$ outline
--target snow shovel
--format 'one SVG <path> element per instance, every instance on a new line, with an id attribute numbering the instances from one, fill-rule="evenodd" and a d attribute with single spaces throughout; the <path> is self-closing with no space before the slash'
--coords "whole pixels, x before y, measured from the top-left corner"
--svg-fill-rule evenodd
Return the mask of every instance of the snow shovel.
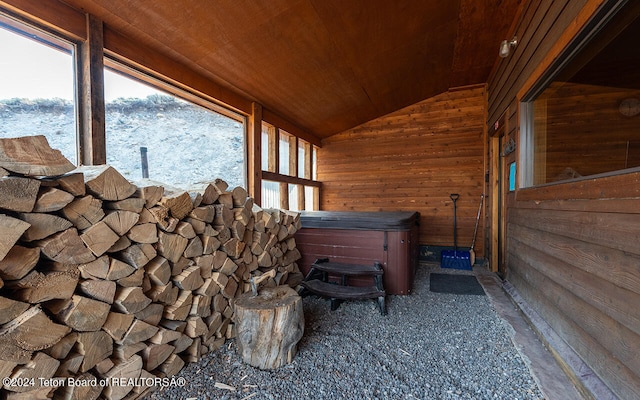
<path id="1" fill-rule="evenodd" d="M 482 207 L 484 196 L 484 192 L 481 196 L 481 198 L 480 203 L 476 220 L 474 232 L 472 241 L 471 246 L 469 251 L 470 255 L 470 262 L 471 266 L 473 266 L 475 262 L 476 257 L 475 256 L 475 249 L 474 251 L 475 242 L 477 234 Z"/>
<path id="2" fill-rule="evenodd" d="M 451 194 L 450 197 L 453 202 L 454 218 L 454 231 L 453 235 L 454 241 L 454 250 L 443 250 L 441 254 L 442 255 L 441 266 L 443 268 L 448 268 L 464 270 L 472 270 L 470 262 L 470 255 L 469 251 L 462 251 L 457 249 L 457 231 L 456 206 L 456 202 L 459 197 L 459 194 Z"/>

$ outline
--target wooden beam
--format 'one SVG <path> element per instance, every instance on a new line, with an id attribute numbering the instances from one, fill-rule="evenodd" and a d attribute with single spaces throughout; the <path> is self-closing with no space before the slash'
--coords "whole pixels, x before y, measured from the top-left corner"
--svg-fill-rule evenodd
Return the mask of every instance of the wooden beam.
<path id="1" fill-rule="evenodd" d="M 248 119 L 247 136 L 247 158 L 248 164 L 247 181 L 249 192 L 251 196 L 257 204 L 261 204 L 262 163 L 262 106 L 254 102 L 252 105 L 252 111 Z"/>
<path id="2" fill-rule="evenodd" d="M 79 130 L 78 151 L 80 163 L 84 165 L 100 165 L 106 163 L 105 109 L 104 96 L 104 76 L 103 27 L 102 21 L 91 15 L 87 14 L 86 18 L 87 30 L 87 40 L 80 44 L 77 60 L 78 66 L 77 88 L 78 92 L 78 118 Z"/>
<path id="3" fill-rule="evenodd" d="M 73 8 L 57 0 L 0 0 L 0 10 L 14 19 L 29 24 L 33 24 L 48 31 L 53 32 L 73 41 L 85 40 L 86 36 L 85 15 L 80 11 Z M 7 24 L 21 30 L 25 30 L 23 25 L 16 25 L 10 18 Z"/>
<path id="4" fill-rule="evenodd" d="M 271 181 L 275 181 L 301 185 L 317 187 L 321 187 L 321 182 L 285 175 L 270 172 L 266 171 L 263 171 L 262 174 L 263 179 Z"/>

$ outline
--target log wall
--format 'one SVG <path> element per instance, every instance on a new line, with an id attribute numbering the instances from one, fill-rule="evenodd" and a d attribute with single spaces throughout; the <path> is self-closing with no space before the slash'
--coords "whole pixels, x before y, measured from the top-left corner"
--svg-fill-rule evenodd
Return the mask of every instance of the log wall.
<path id="1" fill-rule="evenodd" d="M 470 246 L 475 225 L 475 221 L 484 183 L 485 91 L 482 86 L 447 92 L 372 121 L 324 140 L 318 154 L 318 180 L 323 182 L 320 209 L 330 211 L 418 211 L 420 215 L 419 244 L 453 246 L 453 207 L 449 194 L 458 192 L 458 245 L 462 247 Z M 475 246 L 476 254 L 483 256 L 483 239 L 479 232 Z M 480 233 L 484 229 L 481 219 Z"/>
<path id="2" fill-rule="evenodd" d="M 637 269 L 640 264 L 640 173 L 631 171 L 627 173 L 534 188 L 520 189 L 507 197 L 507 246 L 506 250 L 507 278 L 528 303 L 580 357 L 618 398 L 640 398 L 640 366 L 636 356 L 640 343 L 640 315 L 635 305 L 640 304 L 640 276 Z M 507 110 L 508 134 L 519 144 L 519 101 L 524 92 L 544 71 L 600 5 L 602 1 L 546 0 L 538 2 L 527 2 L 514 32 L 521 40 L 512 55 L 500 61 L 488 86 L 488 127 L 492 125 Z"/>

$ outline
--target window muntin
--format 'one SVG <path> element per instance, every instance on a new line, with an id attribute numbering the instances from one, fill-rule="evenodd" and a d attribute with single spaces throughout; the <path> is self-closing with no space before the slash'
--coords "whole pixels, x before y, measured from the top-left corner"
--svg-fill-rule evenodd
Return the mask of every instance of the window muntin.
<path id="1" fill-rule="evenodd" d="M 573 49 L 571 59 L 563 64 L 542 88 L 534 91 L 534 95 L 525 97 L 522 107 L 523 181 L 524 186 L 532 186 L 577 179 L 582 177 L 613 173 L 640 167 L 640 72 L 640 49 L 635 43 L 640 35 L 640 18 L 636 6 L 635 16 L 623 9 L 580 49 Z"/>
<path id="2" fill-rule="evenodd" d="M 149 178 L 172 186 L 187 188 L 195 183 L 210 181 L 220 178 L 226 181 L 230 187 L 240 186 L 245 187 L 245 130 L 242 117 L 235 119 L 163 91 L 126 76 L 105 69 L 105 91 L 106 99 L 105 110 L 107 163 L 115 167 L 125 178 L 133 180 L 142 178 L 142 147 L 146 148 L 148 163 Z"/>
<path id="3" fill-rule="evenodd" d="M 73 164 L 78 164 L 77 145 L 77 130 L 75 104 L 74 53 L 75 48 L 72 43 L 27 26 L 23 30 L 15 28 L 19 23 L 12 21 L 11 25 L 5 25 L 0 17 L 0 53 L 4 55 L 0 59 L 0 137 L 5 138 L 39 135 L 44 135 L 52 148 L 59 150 Z"/>

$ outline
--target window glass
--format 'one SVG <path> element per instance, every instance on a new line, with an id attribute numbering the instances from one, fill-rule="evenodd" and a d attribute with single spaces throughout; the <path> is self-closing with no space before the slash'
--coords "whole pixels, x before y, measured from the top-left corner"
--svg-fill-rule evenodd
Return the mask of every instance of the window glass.
<path id="1" fill-rule="evenodd" d="M 262 180 L 262 202 L 261 206 L 264 208 L 280 208 L 280 183 L 266 180 Z"/>
<path id="2" fill-rule="evenodd" d="M 526 119 L 523 124 L 525 136 L 523 141 L 528 147 L 525 153 L 530 165 L 525 182 L 528 186 L 568 180 L 632 168 L 640 167 L 640 72 L 640 48 L 637 44 L 637 39 L 640 35 L 640 19 L 637 12 L 631 13 L 622 10 L 616 17 L 572 57 L 535 96 L 524 104 Z"/>
<path id="3" fill-rule="evenodd" d="M 269 126 L 262 124 L 261 145 L 261 156 L 262 170 L 269 171 Z"/>
<path id="4" fill-rule="evenodd" d="M 113 166 L 127 179 L 135 180 L 143 177 L 142 169 L 143 157 L 146 150 L 149 178 L 173 186 L 186 188 L 195 183 L 211 181 L 217 178 L 225 180 L 230 187 L 245 186 L 244 133 L 244 124 L 240 121 L 156 89 L 151 86 L 109 70 L 105 70 L 106 143 L 107 163 Z"/>
<path id="5" fill-rule="evenodd" d="M 308 143 L 302 140 L 299 140 L 298 145 L 298 177 L 303 178 L 310 178 L 306 172 L 306 165 L 307 167 L 306 158 L 306 150 L 308 147 Z"/>
<path id="6" fill-rule="evenodd" d="M 290 165 L 290 142 L 291 138 L 289 134 L 281 130 L 280 129 L 279 136 L 279 173 L 285 175 L 290 175 L 291 172 L 289 167 Z"/>
<path id="7" fill-rule="evenodd" d="M 37 135 L 44 135 L 52 148 L 59 150 L 71 162 L 77 165 L 76 118 L 74 99 L 74 78 L 73 45 L 43 33 L 35 34 L 33 29 L 25 27 L 29 34 L 4 26 L 0 19 L 0 96 L 0 138 L 10 138 Z"/>

